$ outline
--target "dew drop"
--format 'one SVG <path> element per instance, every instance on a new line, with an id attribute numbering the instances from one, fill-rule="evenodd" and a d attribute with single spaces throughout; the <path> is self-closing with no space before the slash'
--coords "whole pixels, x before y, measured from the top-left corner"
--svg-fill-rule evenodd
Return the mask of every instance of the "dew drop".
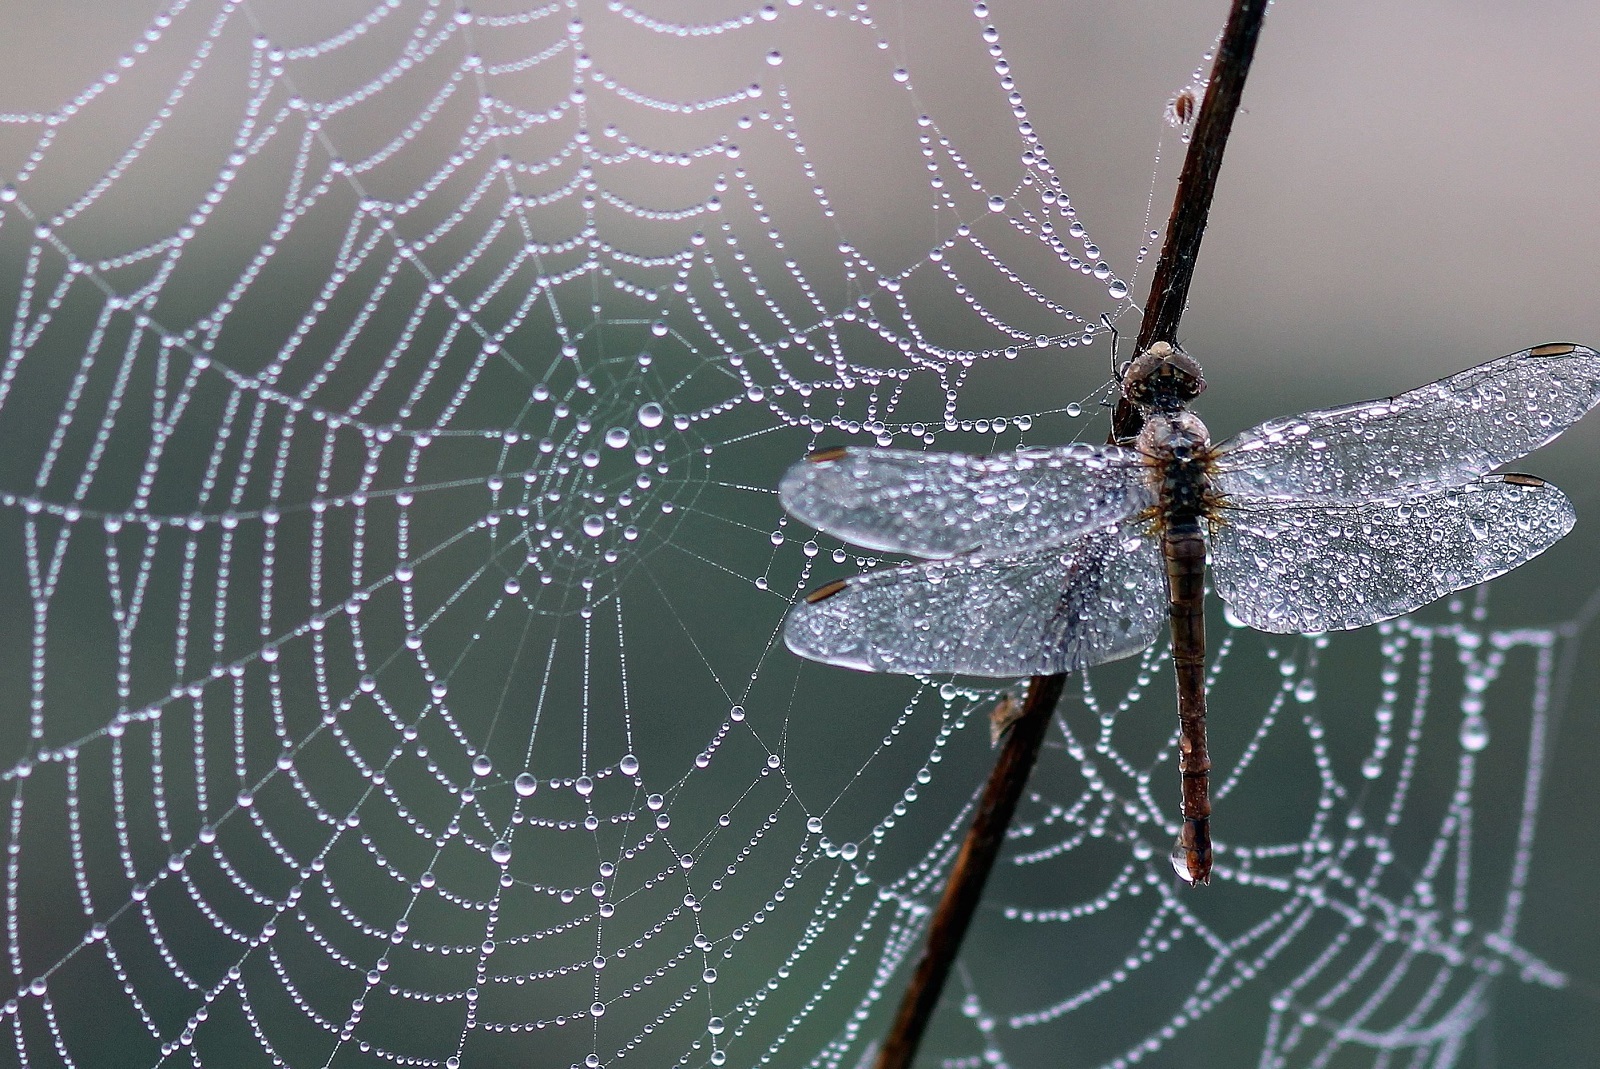
<path id="1" fill-rule="evenodd" d="M 492 762 L 488 756 L 483 754 L 480 754 L 473 758 L 472 765 L 472 770 L 475 776 L 482 777 L 488 776 L 492 771 Z"/>
<path id="2" fill-rule="evenodd" d="M 1128 294 L 1128 288 L 1125 282 L 1117 278 L 1113 278 L 1108 287 L 1108 294 L 1112 299 L 1119 300 L 1125 298 Z"/>
<path id="3" fill-rule="evenodd" d="M 583 521 L 582 528 L 585 534 L 592 538 L 598 537 L 605 531 L 605 521 L 599 515 L 588 515 Z"/>
<path id="4" fill-rule="evenodd" d="M 640 765 L 638 758 L 634 755 L 630 753 L 623 756 L 619 763 L 619 770 L 626 775 L 635 775 L 639 771 Z"/>
<path id="5" fill-rule="evenodd" d="M 783 61 L 783 57 L 780 51 L 774 50 L 767 54 L 766 60 L 769 65 L 776 66 L 780 65 Z"/>
<path id="6" fill-rule="evenodd" d="M 1474 753 L 1482 751 L 1488 744 L 1490 740 L 1490 734 L 1487 722 L 1483 717 L 1474 715 L 1466 717 L 1461 724 L 1460 733 L 1460 744 L 1464 750 Z"/>
<path id="7" fill-rule="evenodd" d="M 1081 416 L 1082 412 L 1082 407 L 1080 403 L 1076 402 L 1071 402 L 1066 407 L 1065 411 L 1068 416 L 1074 418 Z"/>
<path id="8" fill-rule="evenodd" d="M 1315 681 L 1309 677 L 1305 677 L 1298 682 L 1294 690 L 1295 699 L 1302 703 L 1310 703 L 1316 698 L 1317 690 Z"/>
<path id="9" fill-rule="evenodd" d="M 503 865 L 510 861 L 512 854 L 512 848 L 508 842 L 502 840 L 494 843 L 490 849 L 490 857 L 495 863 Z"/>
<path id="10" fill-rule="evenodd" d="M 1004 198 L 997 195 L 989 198 L 988 203 L 989 211 L 997 213 L 1003 213 L 1006 208 L 1006 202 Z"/>
<path id="11" fill-rule="evenodd" d="M 630 440 L 628 430 L 621 427 L 613 427 L 607 431 L 604 439 L 607 446 L 614 449 L 622 449 L 628 446 Z"/>
<path id="12" fill-rule="evenodd" d="M 522 797 L 532 796 L 537 791 L 537 779 L 532 774 L 525 772 L 518 775 L 514 781 L 514 788 L 517 794 Z"/>
<path id="13" fill-rule="evenodd" d="M 660 404 L 653 402 L 648 402 L 638 408 L 637 419 L 641 426 L 652 429 L 660 426 L 664 418 L 664 411 Z"/>

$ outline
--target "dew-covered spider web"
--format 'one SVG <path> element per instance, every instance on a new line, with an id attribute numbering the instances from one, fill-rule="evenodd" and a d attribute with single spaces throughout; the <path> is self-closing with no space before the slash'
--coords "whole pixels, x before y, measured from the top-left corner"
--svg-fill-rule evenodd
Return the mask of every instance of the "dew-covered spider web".
<path id="1" fill-rule="evenodd" d="M 772 492 L 784 467 L 819 444 L 923 444 L 979 452 L 1102 437 L 1110 334 L 1148 278 L 1151 219 L 1079 215 L 1071 191 L 1096 173 L 1094 142 L 1045 143 L 1030 115 L 1029 74 L 1047 56 L 1016 14 L 956 4 L 488 3 L 178 0 L 160 11 L 126 2 L 30 14 L 7 33 L 0 120 L 0 288 L 10 321 L 0 383 L 0 690 L 7 808 L 0 1063 L 30 1066 L 859 1066 L 883 1032 L 990 760 L 989 715 L 1001 693 L 958 680 L 869 677 L 799 662 L 777 638 L 792 599 L 821 582 L 881 564 L 786 520 Z M 1500 629 L 1481 590 L 1397 623 L 1337 638 L 1270 638 L 1214 620 L 1217 876 L 1204 892 L 1178 887 L 1165 858 L 1177 807 L 1170 669 L 1160 648 L 1072 685 L 924 1056 L 927 1065 L 1106 1066 L 1185 1064 L 1444 1066 L 1457 1062 L 1502 984 L 1567 982 L 1518 941 L 1552 729 L 1580 623 Z M 1156 101 L 1147 137 L 1163 204 L 1185 131 Z M 1200 25 L 1188 55 L 1201 71 L 1215 26 Z M 1049 24 L 1072 49 L 1075 13 L 1052 10 Z"/>

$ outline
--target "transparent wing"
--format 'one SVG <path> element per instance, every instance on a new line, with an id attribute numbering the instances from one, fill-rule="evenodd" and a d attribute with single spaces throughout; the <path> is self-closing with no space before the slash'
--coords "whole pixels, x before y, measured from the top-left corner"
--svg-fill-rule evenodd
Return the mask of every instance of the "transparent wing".
<path id="1" fill-rule="evenodd" d="M 1400 615 L 1454 591 L 1497 577 L 1542 553 L 1570 530 L 1576 517 L 1568 500 L 1557 488 L 1525 475 L 1486 478 L 1447 490 L 1406 499 L 1382 499 L 1353 506 L 1271 505 L 1223 509 L 1221 525 L 1210 536 L 1210 552 L 1215 588 L 1237 616 L 1250 626 L 1274 634 L 1351 629 Z"/>
<path id="2" fill-rule="evenodd" d="M 1130 524 L 1094 532 L 1061 549 L 1011 558 L 975 557 L 921 563 L 867 575 L 824 587 L 792 610 L 785 624 L 785 642 L 795 653 L 814 660 L 867 671 L 1008 677 L 1069 671 L 1131 655 L 1156 639 L 1166 607 L 1159 545 Z"/>
<path id="3" fill-rule="evenodd" d="M 1155 502 L 1138 454 L 1131 450 L 1078 444 L 1054 449 L 1031 449 L 988 456 L 881 449 L 827 451 L 792 467 L 779 485 L 783 506 L 800 520 L 861 547 L 931 558 L 945 558 L 979 549 L 987 556 L 1017 554 L 1068 541 L 1081 532 L 1122 520 Z"/>
<path id="4" fill-rule="evenodd" d="M 1213 487 L 1240 502 L 1268 499 L 1354 503 L 1378 495 L 1466 483 L 1549 442 L 1600 401 L 1600 355 L 1585 346 L 1553 343 L 1509 355 L 1397 396 L 1268 421 L 1218 446 Z"/>

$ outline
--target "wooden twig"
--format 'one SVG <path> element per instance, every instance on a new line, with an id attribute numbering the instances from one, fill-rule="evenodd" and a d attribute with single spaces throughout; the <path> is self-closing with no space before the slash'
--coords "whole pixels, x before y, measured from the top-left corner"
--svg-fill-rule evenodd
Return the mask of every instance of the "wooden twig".
<path id="1" fill-rule="evenodd" d="M 875 1064 L 876 1069 L 909 1069 L 956 957 L 1064 689 L 1066 674 L 1033 677 L 1022 713 L 1011 726 L 929 926 L 926 945 Z M 1156 265 L 1135 350 L 1141 353 L 1156 341 L 1175 341 L 1224 152 L 1269 0 L 1234 0 L 1180 177 L 1163 248 Z M 1128 440 L 1137 435 L 1140 423 L 1138 410 L 1121 398 L 1113 416 L 1111 440 Z"/>

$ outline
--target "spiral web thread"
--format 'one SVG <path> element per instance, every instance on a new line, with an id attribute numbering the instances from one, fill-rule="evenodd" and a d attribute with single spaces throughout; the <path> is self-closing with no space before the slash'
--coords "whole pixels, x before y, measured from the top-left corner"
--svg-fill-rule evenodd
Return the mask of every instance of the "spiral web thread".
<path id="1" fill-rule="evenodd" d="M 858 1065 L 869 1056 L 953 853 L 988 756 L 983 723 L 998 694 L 939 680 L 870 679 L 797 663 L 775 638 L 786 606 L 812 584 L 879 563 L 790 527 L 771 492 L 783 467 L 821 440 L 989 450 L 1084 435 L 1082 406 L 988 405 L 1030 366 L 1078 376 L 1090 396 L 1105 373 L 1101 318 L 1122 312 L 1128 290 L 1070 204 L 1064 174 L 1034 130 L 995 15 L 929 7 L 914 27 L 869 5 L 696 6 L 576 2 L 504 9 L 389 0 L 379 5 L 178 2 L 155 17 L 113 9 L 62 34 L 46 61 L 18 49 L 1 120 L 0 271 L 11 322 L 0 386 L 0 581 L 6 585 L 7 842 L 2 1060 L 15 1065 Z M 1175 1036 L 1233 1006 L 1262 1065 L 1450 1065 L 1505 971 L 1555 987 L 1566 978 L 1517 946 L 1558 657 L 1576 629 L 1494 630 L 1480 598 L 1334 642 L 1228 632 L 1214 673 L 1238 734 L 1218 777 L 1219 885 L 1203 898 L 1177 888 L 1161 853 L 1173 812 L 1171 720 L 1161 650 L 1092 676 L 1068 699 L 963 964 L 964 1000 L 928 1041 L 942 1065 L 1129 1064 L 1174 1053 Z M 940 123 L 975 98 L 985 120 L 958 137 Z M 1333 695 L 1318 680 L 1334 656 L 1360 666 Z M 1479 807 L 1476 786 L 1493 770 L 1498 804 Z"/>

